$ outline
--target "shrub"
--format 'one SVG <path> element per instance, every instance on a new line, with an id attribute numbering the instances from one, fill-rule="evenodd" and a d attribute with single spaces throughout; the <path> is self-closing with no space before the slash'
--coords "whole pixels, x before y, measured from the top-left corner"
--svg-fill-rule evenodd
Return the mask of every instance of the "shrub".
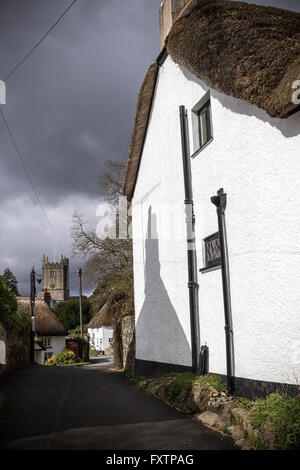
<path id="1" fill-rule="evenodd" d="M 69 335 L 80 335 L 81 333 L 80 326 L 77 326 L 75 329 L 71 330 L 68 331 Z M 88 324 L 83 324 L 83 334 L 87 334 L 88 332 Z"/>
<path id="2" fill-rule="evenodd" d="M 7 329 L 8 336 L 19 336 L 30 333 L 31 325 L 31 316 L 29 312 L 21 309 L 19 307 L 13 316 L 13 321 L 14 323 L 12 327 L 8 330 Z"/>
<path id="3" fill-rule="evenodd" d="M 225 388 L 221 378 L 217 376 L 213 375 L 209 375 L 199 376 L 196 375 L 191 372 L 187 372 L 177 376 L 168 386 L 169 390 L 170 396 L 177 396 L 181 391 L 184 388 L 191 390 L 195 384 L 199 384 L 202 388 L 207 389 L 212 386 L 219 392 L 225 391 Z"/>
<path id="4" fill-rule="evenodd" d="M 274 434 L 275 442 L 275 448 L 280 449 L 299 449 L 300 445 L 300 396 L 294 397 L 290 397 L 277 393 L 275 393 L 270 395 L 265 399 L 254 401 L 251 411 L 251 419 L 255 428 L 261 430 L 264 425 L 270 426 Z"/>
<path id="5" fill-rule="evenodd" d="M 101 352 L 93 348 L 90 348 L 89 353 L 90 357 L 91 356 L 97 357 L 101 355 Z"/>
<path id="6" fill-rule="evenodd" d="M 16 296 L 14 294 L 5 284 L 0 277 L 0 321 L 3 325 L 7 332 L 8 332 L 14 328 L 14 319 L 18 308 Z"/>
<path id="7" fill-rule="evenodd" d="M 74 352 L 69 350 L 65 348 L 64 350 L 55 356 L 53 356 L 46 361 L 45 364 L 47 366 L 56 366 L 70 364 L 75 364 L 76 362 L 76 357 Z"/>
<path id="8" fill-rule="evenodd" d="M 63 301 L 58 304 L 54 311 L 56 315 L 61 322 L 67 330 L 73 330 L 77 328 L 79 324 L 79 320 L 80 316 L 79 311 L 79 300 L 72 300 Z M 82 318 L 84 324 L 88 324 L 92 316 L 91 305 L 88 299 L 82 299 Z"/>

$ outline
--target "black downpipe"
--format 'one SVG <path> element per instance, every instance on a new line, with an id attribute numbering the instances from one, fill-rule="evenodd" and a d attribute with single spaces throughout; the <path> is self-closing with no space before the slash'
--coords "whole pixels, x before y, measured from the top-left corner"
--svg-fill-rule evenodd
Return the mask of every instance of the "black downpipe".
<path id="1" fill-rule="evenodd" d="M 199 316 L 198 289 L 199 291 L 197 268 L 195 230 L 195 219 L 193 207 L 193 199 L 191 170 L 189 144 L 187 120 L 187 115 L 184 106 L 180 106 L 180 115 L 181 135 L 184 179 L 185 197 L 186 228 L 187 230 L 187 247 L 188 269 L 188 282 L 189 294 L 190 316 L 191 335 L 192 363 L 193 372 L 197 374 L 199 363 L 198 365 L 200 350 L 200 339 Z"/>
<path id="2" fill-rule="evenodd" d="M 227 195 L 222 188 L 217 192 L 217 196 L 211 197 L 211 202 L 216 206 L 217 210 L 219 234 L 220 245 L 221 267 L 222 274 L 223 296 L 224 307 L 225 325 L 226 353 L 227 375 L 227 387 L 230 395 L 234 395 L 234 352 L 233 329 L 230 288 L 230 279 L 229 268 L 228 253 L 226 229 L 225 214 L 227 199 Z"/>

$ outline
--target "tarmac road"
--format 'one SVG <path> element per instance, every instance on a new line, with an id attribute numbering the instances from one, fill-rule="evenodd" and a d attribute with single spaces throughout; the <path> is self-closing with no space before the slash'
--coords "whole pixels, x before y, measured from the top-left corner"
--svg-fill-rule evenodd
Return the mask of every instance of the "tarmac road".
<path id="1" fill-rule="evenodd" d="M 5 401 L 0 413 L 0 449 L 58 450 L 63 449 L 90 450 L 228 450 L 236 449 L 231 439 L 205 427 L 197 421 L 169 407 L 158 399 L 139 390 L 121 373 L 111 371 L 112 358 L 101 358 L 94 364 L 82 367 L 48 367 L 33 365 L 15 371 L 0 379 L 0 392 L 4 397 Z"/>

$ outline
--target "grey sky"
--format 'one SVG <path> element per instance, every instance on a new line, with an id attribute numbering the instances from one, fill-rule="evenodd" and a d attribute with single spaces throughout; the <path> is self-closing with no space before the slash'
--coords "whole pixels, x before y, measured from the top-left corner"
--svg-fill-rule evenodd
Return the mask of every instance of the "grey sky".
<path id="1" fill-rule="evenodd" d="M 66 252 L 70 245 L 70 220 L 74 210 L 84 215 L 91 224 L 96 224 L 95 213 L 98 199 L 97 179 L 106 158 L 121 161 L 125 158 L 134 115 L 138 90 L 147 68 L 159 54 L 158 10 L 162 0 L 78 0 L 62 21 L 30 57 L 7 82 L 7 104 L 2 107 L 20 149 L 29 172 L 54 228 Z M 54 247 L 58 255 L 60 250 L 51 233 L 32 192 L 0 116 L 0 213 L 1 221 L 0 244 L 0 273 L 8 265 L 21 281 L 25 280 L 32 266 L 39 266 L 44 252 L 52 258 Z M 0 78 L 5 77 L 16 64 L 56 20 L 71 0 L 0 0 Z M 300 11 L 299 1 L 293 0 L 263 1 L 256 0 L 255 4 L 262 4 Z M 72 260 L 71 272 L 75 271 L 79 260 Z M 19 284 L 20 290 L 26 291 L 28 284 L 24 282 Z M 76 286 L 71 277 L 73 292 Z"/>

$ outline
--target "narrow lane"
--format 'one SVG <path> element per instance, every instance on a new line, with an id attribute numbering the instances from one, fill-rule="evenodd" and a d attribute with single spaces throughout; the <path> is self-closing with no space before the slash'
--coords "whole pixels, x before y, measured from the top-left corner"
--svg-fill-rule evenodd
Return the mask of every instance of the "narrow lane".
<path id="1" fill-rule="evenodd" d="M 132 450 L 163 449 L 167 450 L 234 449 L 235 447 L 231 439 L 203 426 L 199 422 L 176 411 L 157 399 L 139 390 L 122 374 L 111 371 L 112 362 L 107 358 L 101 358 L 98 363 L 83 367 L 56 367 L 50 368 L 34 365 L 13 372 L 6 377 L 0 379 L 0 393 L 4 395 L 5 401 L 4 406 L 0 411 L 0 447 L 12 449 L 81 449 Z"/>

